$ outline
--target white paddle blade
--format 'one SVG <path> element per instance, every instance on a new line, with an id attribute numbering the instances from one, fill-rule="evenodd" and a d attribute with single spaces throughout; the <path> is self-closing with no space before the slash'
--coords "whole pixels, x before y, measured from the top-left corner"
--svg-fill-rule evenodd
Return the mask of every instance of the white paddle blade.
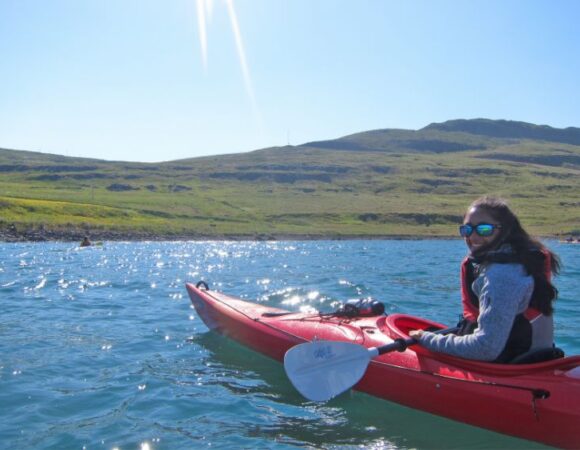
<path id="1" fill-rule="evenodd" d="M 326 341 L 314 341 L 309 343 L 300 344 L 288 350 L 285 355 L 284 364 L 287 375 L 294 386 L 303 396 L 312 401 L 327 401 L 352 387 L 362 378 L 371 359 L 378 354 L 376 348 L 367 349 L 363 346 L 348 342 Z"/>

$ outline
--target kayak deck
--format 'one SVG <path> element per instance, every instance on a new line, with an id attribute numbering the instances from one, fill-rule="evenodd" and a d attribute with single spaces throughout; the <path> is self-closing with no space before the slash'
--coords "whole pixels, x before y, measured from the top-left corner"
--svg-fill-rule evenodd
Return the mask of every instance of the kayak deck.
<path id="1" fill-rule="evenodd" d="M 565 448 L 580 448 L 580 355 L 538 363 L 517 365 L 487 363 L 462 359 L 429 351 L 417 345 L 400 352 L 387 353 L 372 359 L 362 380 L 353 388 L 367 393 L 414 408 L 503 433 Z M 186 287 L 196 311 L 208 327 L 278 361 L 282 361 L 287 350 L 297 344 L 314 340 L 344 341 L 371 347 L 386 345 L 399 338 L 407 338 L 410 329 L 445 328 L 442 324 L 407 315 L 398 314 L 350 318 L 318 313 L 314 314 L 297 313 L 237 299 L 221 293 L 198 288 L 188 283 Z"/>

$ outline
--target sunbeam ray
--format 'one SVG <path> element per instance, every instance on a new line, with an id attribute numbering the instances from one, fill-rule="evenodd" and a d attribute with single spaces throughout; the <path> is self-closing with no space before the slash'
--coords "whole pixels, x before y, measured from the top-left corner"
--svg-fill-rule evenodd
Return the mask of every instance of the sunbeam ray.
<path id="1" fill-rule="evenodd" d="M 203 66 L 205 71 L 207 71 L 207 38 L 206 15 L 206 10 L 207 0 L 197 0 L 197 11 L 199 31 L 199 36 L 202 56 L 202 60 Z"/>
<path id="2" fill-rule="evenodd" d="M 232 0 L 226 0 L 226 3 L 230 19 L 236 45 L 241 68 L 248 96 L 249 96 L 252 103 L 255 103 L 254 95 L 248 66 L 246 60 L 241 34 L 237 19 L 237 17 Z"/>
<path id="3" fill-rule="evenodd" d="M 211 22 L 213 12 L 213 8 L 214 0 L 205 0 L 205 10 L 206 8 L 208 22 Z"/>
<path id="4" fill-rule="evenodd" d="M 243 43 L 242 36 L 233 0 L 224 0 L 229 18 L 241 70 L 246 93 L 248 97 L 257 126 L 260 137 L 263 141 L 264 130 L 263 121 L 255 97 L 249 67 L 247 61 Z M 207 34 L 213 11 L 213 0 L 197 0 L 198 25 L 203 67 L 207 75 L 208 67 L 208 53 Z"/>

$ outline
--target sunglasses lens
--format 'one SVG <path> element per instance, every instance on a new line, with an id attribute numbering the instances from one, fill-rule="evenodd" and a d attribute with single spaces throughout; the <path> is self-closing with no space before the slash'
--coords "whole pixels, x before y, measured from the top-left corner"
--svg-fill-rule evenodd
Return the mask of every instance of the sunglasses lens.
<path id="1" fill-rule="evenodd" d="M 461 225 L 459 228 L 459 232 L 462 237 L 469 237 L 472 233 L 473 231 L 473 227 L 470 225 Z"/>
<path id="2" fill-rule="evenodd" d="M 490 224 L 478 224 L 476 228 L 476 233 L 480 236 L 485 237 L 490 236 L 492 235 L 494 230 L 494 226 Z"/>

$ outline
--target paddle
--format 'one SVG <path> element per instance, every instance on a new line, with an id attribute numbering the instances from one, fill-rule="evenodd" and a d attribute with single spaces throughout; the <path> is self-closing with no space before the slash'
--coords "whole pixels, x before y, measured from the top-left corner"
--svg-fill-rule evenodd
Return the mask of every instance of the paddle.
<path id="1" fill-rule="evenodd" d="M 396 339 L 393 343 L 378 347 L 367 348 L 361 345 L 349 342 L 331 341 L 313 341 L 297 345 L 288 350 L 285 355 L 284 364 L 287 375 L 294 386 L 307 399 L 315 401 L 327 401 L 354 386 L 363 376 L 372 358 L 393 351 L 403 351 L 409 346 L 418 343 L 414 338 Z M 437 330 L 436 334 L 446 334 L 457 331 L 457 327 Z"/>

